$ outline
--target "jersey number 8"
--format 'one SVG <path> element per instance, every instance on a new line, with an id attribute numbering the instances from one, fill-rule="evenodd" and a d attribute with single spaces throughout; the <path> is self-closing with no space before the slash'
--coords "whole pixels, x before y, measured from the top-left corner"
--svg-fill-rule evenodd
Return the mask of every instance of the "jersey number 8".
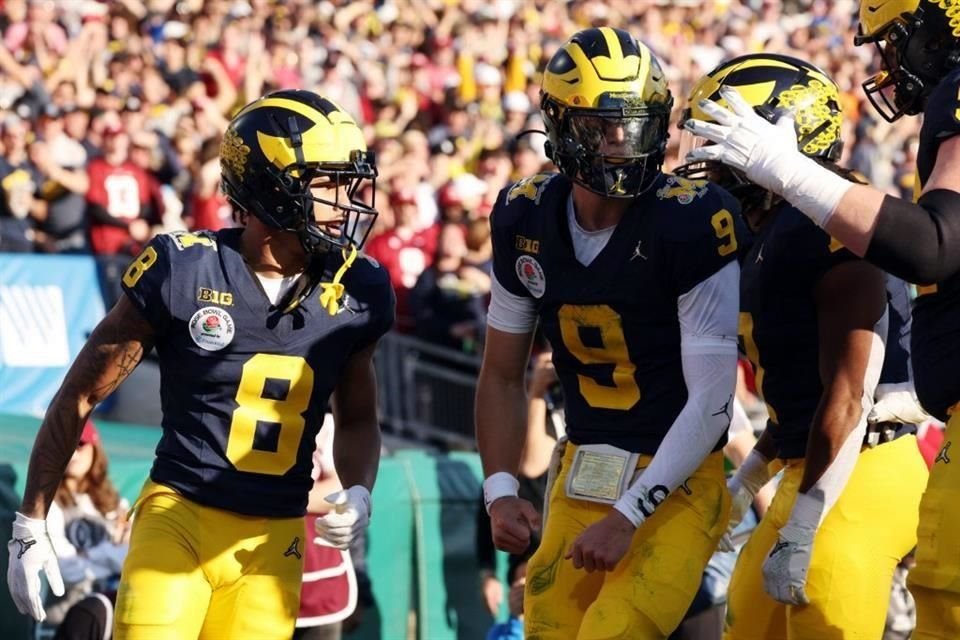
<path id="1" fill-rule="evenodd" d="M 269 354 L 257 354 L 244 364 L 236 397 L 237 409 L 233 412 L 227 444 L 226 456 L 237 470 L 248 472 L 282 476 L 294 466 L 305 427 L 304 412 L 308 409 L 313 388 L 314 372 L 303 357 Z M 279 424 L 276 450 L 263 450 L 254 448 L 258 422 Z M 265 395 L 268 380 L 287 385 L 286 393 L 279 397 L 269 397 Z"/>
<path id="2" fill-rule="evenodd" d="M 154 247 L 148 246 L 138 257 L 133 260 L 124 273 L 122 280 L 125 285 L 129 288 L 133 288 L 148 269 L 156 262 L 158 255 Z"/>

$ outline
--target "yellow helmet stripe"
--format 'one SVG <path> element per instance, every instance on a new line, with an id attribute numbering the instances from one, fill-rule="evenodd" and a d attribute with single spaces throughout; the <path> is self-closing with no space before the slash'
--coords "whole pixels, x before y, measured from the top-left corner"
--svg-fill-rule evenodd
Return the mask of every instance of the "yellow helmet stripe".
<path id="1" fill-rule="evenodd" d="M 238 116 L 260 109 L 273 107 L 286 109 L 303 116 L 315 124 L 301 132 L 304 158 L 307 163 L 326 161 L 331 162 L 348 162 L 350 152 L 355 149 L 365 150 L 366 146 L 361 133 L 350 116 L 341 109 L 326 114 L 311 106 L 298 101 L 285 98 L 267 98 L 256 102 L 246 108 Z M 296 162 L 296 154 L 289 139 L 281 136 L 274 136 L 258 131 L 257 140 L 265 157 L 281 170 Z M 348 125 L 345 129 L 336 125 Z"/>
<path id="2" fill-rule="evenodd" d="M 640 55 L 638 78 L 647 78 L 650 71 L 652 56 L 650 53 L 648 48 L 642 43 L 638 42 Z"/>
<path id="3" fill-rule="evenodd" d="M 759 56 L 755 59 L 751 59 L 745 60 L 729 68 L 728 72 L 736 70 L 737 71 L 759 67 L 764 68 L 775 67 L 793 70 L 798 68 L 796 65 L 783 61 L 767 57 L 761 57 Z"/>
<path id="4" fill-rule="evenodd" d="M 267 98 L 255 102 L 244 109 L 238 116 L 263 108 L 275 107 L 287 109 L 303 116 L 314 122 L 318 122 L 324 120 L 329 120 L 328 115 L 304 103 L 290 99 L 284 98 Z"/>
<path id="5" fill-rule="evenodd" d="M 568 46 L 567 52 L 573 60 L 575 64 L 565 75 L 557 76 L 563 80 L 569 80 L 577 78 L 579 76 L 584 85 L 591 86 L 595 81 L 599 81 L 599 78 L 592 62 L 581 47 L 577 46 Z M 590 74 L 588 78 L 587 72 Z"/>
<path id="6" fill-rule="evenodd" d="M 610 52 L 610 56 L 596 55 L 590 59 L 587 54 L 580 46 L 568 46 L 566 50 L 576 64 L 564 78 L 581 76 L 584 85 L 580 90 L 587 94 L 591 94 L 591 88 L 595 87 L 597 82 L 604 83 L 619 83 L 627 85 L 639 76 L 633 71 L 645 63 L 645 70 L 649 68 L 649 59 L 639 60 L 636 55 L 624 56 L 620 42 L 614 30 L 608 27 L 604 27 L 600 29 Z M 591 74 L 587 76 L 588 69 Z M 625 85 L 622 90 L 627 90 Z"/>
<path id="7" fill-rule="evenodd" d="M 616 64 L 622 62 L 624 58 L 624 54 L 618 37 L 614 30 L 609 27 L 601 27 L 600 31 L 604 38 L 610 55 L 610 59 Z"/>

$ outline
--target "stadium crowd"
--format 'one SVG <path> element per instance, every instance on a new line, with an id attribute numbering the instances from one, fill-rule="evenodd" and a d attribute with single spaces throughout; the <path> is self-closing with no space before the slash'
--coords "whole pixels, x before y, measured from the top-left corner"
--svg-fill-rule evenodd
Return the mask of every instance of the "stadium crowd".
<path id="1" fill-rule="evenodd" d="M 4 0 L 0 21 L 4 42 L 0 57 L 0 251 L 91 252 L 116 273 L 156 232 L 231 226 L 229 207 L 219 191 L 218 145 L 227 122 L 240 105 L 275 88 L 307 88 L 328 96 L 359 117 L 370 146 L 378 153 L 377 218 L 366 251 L 387 266 L 398 294 L 398 328 L 468 352 L 476 352 L 483 326 L 482 300 L 489 288 L 490 242 L 486 217 L 499 190 L 517 175 L 528 175 L 547 165 L 541 134 L 518 135 L 529 129 L 541 130 L 538 95 L 542 66 L 569 34 L 588 25 L 624 26 L 644 40 L 664 63 L 679 115 L 692 82 L 724 59 L 761 49 L 797 55 L 824 68 L 842 88 L 847 118 L 843 161 L 884 190 L 909 194 L 914 163 L 918 125 L 913 118 L 880 127 L 859 86 L 873 69 L 872 50 L 853 47 L 856 8 L 853 0 L 783 2 L 767 0 L 514 0 L 449 2 L 442 0 L 287 0 L 124 0 L 117 2 L 30 0 Z M 679 132 L 673 127 L 666 168 L 676 166 Z"/>
<path id="2" fill-rule="evenodd" d="M 694 82 L 725 59 L 760 50 L 798 56 L 823 68 L 840 86 L 845 109 L 843 163 L 884 191 L 907 198 L 913 192 L 919 122 L 909 117 L 887 126 L 870 107 L 859 85 L 876 70 L 872 49 L 853 46 L 857 20 L 855 0 L 353 0 L 62 0 L 0 0 L 0 252 L 93 253 L 115 277 L 155 234 L 180 229 L 217 229 L 235 224 L 219 185 L 220 137 L 239 106 L 276 88 L 304 88 L 331 98 L 357 117 L 380 168 L 376 192 L 367 195 L 379 211 L 364 250 L 388 268 L 397 295 L 398 329 L 470 354 L 480 352 L 492 257 L 488 217 L 498 192 L 514 179 L 550 167 L 543 148 L 539 110 L 540 75 L 545 63 L 572 32 L 590 25 L 622 26 L 649 45 L 663 63 L 674 98 L 674 125 Z M 678 165 L 679 132 L 673 125 L 665 170 Z M 492 614 L 505 595 L 484 596 Z"/>

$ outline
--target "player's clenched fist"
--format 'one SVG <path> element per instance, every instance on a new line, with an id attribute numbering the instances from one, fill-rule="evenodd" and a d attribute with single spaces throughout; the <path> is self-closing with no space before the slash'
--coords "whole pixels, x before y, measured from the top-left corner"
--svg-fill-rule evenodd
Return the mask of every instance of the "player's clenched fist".
<path id="1" fill-rule="evenodd" d="M 326 497 L 326 501 L 334 505 L 334 509 L 316 520 L 316 531 L 322 541 L 328 542 L 330 546 L 341 549 L 347 549 L 358 534 L 368 526 L 370 518 L 370 494 L 366 487 L 359 485 L 354 485 L 348 489 L 337 492 Z"/>
<path id="2" fill-rule="evenodd" d="M 505 496 L 497 499 L 489 507 L 493 540 L 495 546 L 499 549 L 510 553 L 519 554 L 526 550 L 529 545 L 533 531 L 540 529 L 541 519 L 536 510 L 530 502 L 518 497 Z"/>

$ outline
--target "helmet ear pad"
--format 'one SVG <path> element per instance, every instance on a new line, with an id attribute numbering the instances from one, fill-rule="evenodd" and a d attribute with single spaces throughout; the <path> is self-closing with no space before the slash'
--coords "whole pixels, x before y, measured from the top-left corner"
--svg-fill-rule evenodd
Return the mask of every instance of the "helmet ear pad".
<path id="1" fill-rule="evenodd" d="M 566 135 L 560 136 L 558 153 L 562 155 L 567 155 L 577 157 L 583 153 L 584 151 L 583 145 L 573 138 Z"/>

